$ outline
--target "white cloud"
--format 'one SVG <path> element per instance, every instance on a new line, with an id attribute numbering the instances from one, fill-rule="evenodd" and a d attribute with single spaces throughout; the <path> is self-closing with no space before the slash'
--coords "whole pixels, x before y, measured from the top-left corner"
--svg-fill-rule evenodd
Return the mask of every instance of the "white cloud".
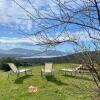
<path id="1" fill-rule="evenodd" d="M 22 9 L 14 2 L 12 1 L 14 0 L 0 0 L 0 24 L 7 25 L 8 25 L 12 27 L 13 27 L 13 24 L 12 23 L 18 24 L 16 25 L 16 28 L 18 27 L 17 25 L 19 25 L 21 26 L 21 29 L 26 30 L 28 29 L 29 31 L 32 27 L 32 21 L 30 20 L 24 20 L 22 19 L 27 19 L 28 17 L 26 12 Z M 33 6 L 38 9 L 43 13 L 46 12 L 44 13 L 49 13 L 48 4 L 56 14 L 57 12 L 58 14 L 58 11 L 56 3 L 55 2 L 54 4 L 55 0 L 29 0 L 31 1 Z M 28 2 L 27 0 L 16 0 L 17 2 L 29 11 L 34 15 L 36 14 L 34 10 L 33 10 L 31 6 Z M 86 37 L 82 37 L 83 34 L 84 36 L 84 32 L 79 33 L 78 31 L 77 34 L 81 34 L 81 39 L 85 39 L 89 36 L 87 34 Z M 62 2 L 67 1 L 71 1 L 69 0 L 61 0 Z M 44 8 L 46 7 L 46 10 L 41 8 L 45 7 Z M 77 2 L 82 0 L 76 0 Z M 37 24 L 38 23 L 34 24 L 37 25 Z M 76 36 L 79 37 L 79 35 Z"/>
<path id="2" fill-rule="evenodd" d="M 36 45 L 38 43 L 47 42 L 47 40 L 50 41 L 55 41 L 53 40 L 58 41 L 65 41 L 70 39 L 68 38 L 75 40 L 75 39 L 81 41 L 91 41 L 92 40 L 89 36 L 89 34 L 85 31 L 82 31 L 78 32 L 68 32 L 68 34 L 66 33 L 61 33 L 61 36 L 60 33 L 55 33 L 54 37 L 53 35 L 52 37 L 49 33 L 48 35 L 48 39 L 47 39 L 46 35 L 42 36 L 41 35 L 35 36 L 28 36 L 24 37 L 26 36 L 22 37 L 8 37 L 10 36 L 6 37 L 2 37 L 4 36 L 0 37 L 0 44 L 6 44 L 4 45 L 9 44 L 16 44 L 14 45 L 19 44 L 27 44 L 28 46 L 28 44 L 32 45 Z M 13 35 L 13 32 L 10 32 L 11 35 Z M 92 30 L 91 33 L 93 34 Z"/>
<path id="3" fill-rule="evenodd" d="M 27 17 L 26 13 L 13 2 L 11 1 L 13 0 L 0 0 L 0 24 L 1 24 L 5 25 L 14 23 L 18 25 L 20 24 L 24 24 L 22 22 L 22 20 L 16 18 L 21 18 L 19 17 L 23 18 L 24 17 L 22 16 Z"/>
<path id="4" fill-rule="evenodd" d="M 32 40 L 29 38 L 15 38 L 5 37 L 1 37 L 0 40 L 0 44 L 16 44 L 14 45 L 19 44 L 26 44 L 24 43 L 29 44 L 35 44 L 34 40 L 36 39 L 31 37 L 32 39 Z"/>
<path id="5" fill-rule="evenodd" d="M 11 26 L 12 28 L 12 23 L 16 24 L 16 27 L 18 28 L 17 24 L 18 25 L 20 25 L 21 29 L 30 30 L 32 29 L 32 20 L 24 20 L 26 19 L 30 19 L 28 15 L 30 15 L 21 8 L 14 2 L 12 1 L 14 0 L 0 0 L 0 24 L 7 25 Z M 48 13 L 49 10 L 48 8 L 45 9 L 48 9 L 48 11 L 42 9 L 42 7 L 47 7 L 47 5 L 50 5 L 53 11 L 57 9 L 56 5 L 54 4 L 52 0 L 30 0 L 33 6 L 37 9 L 44 13 L 44 12 L 47 13 Z M 19 4 L 30 12 L 35 16 L 36 14 L 37 13 L 33 10 L 32 6 L 28 3 L 28 0 L 16 0 Z"/>

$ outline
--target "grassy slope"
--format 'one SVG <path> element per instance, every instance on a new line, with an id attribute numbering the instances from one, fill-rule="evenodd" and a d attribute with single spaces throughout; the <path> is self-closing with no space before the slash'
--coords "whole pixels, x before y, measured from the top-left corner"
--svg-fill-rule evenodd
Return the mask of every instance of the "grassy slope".
<path id="1" fill-rule="evenodd" d="M 22 73 L 21 76 L 17 81 L 15 75 L 10 76 L 9 80 L 8 78 L 7 80 L 7 73 L 2 71 L 0 71 L 0 100 L 92 100 L 92 96 L 94 93 L 94 91 L 95 87 L 96 87 L 91 79 L 91 76 L 89 75 L 76 74 L 78 75 L 75 77 L 70 76 L 70 74 L 69 72 L 67 76 L 65 76 L 58 72 L 60 68 L 63 68 L 63 66 L 69 67 L 73 65 L 70 64 L 68 65 L 63 64 L 62 66 L 61 64 L 53 66 L 55 67 L 55 78 L 48 77 L 46 78 L 41 78 L 40 75 L 41 68 L 44 66 L 36 66 L 32 67 L 33 73 L 33 75 L 29 74 L 28 76 L 24 76 Z M 39 87 L 39 91 L 36 93 L 28 93 L 28 88 L 31 84 L 32 85 Z"/>

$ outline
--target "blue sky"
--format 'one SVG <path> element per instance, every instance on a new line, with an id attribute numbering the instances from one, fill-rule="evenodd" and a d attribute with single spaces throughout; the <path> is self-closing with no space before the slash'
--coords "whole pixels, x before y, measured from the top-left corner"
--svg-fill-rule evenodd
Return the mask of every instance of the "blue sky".
<path id="1" fill-rule="evenodd" d="M 30 20 L 26 20 L 30 18 L 29 17 L 28 14 L 11 0 L 0 0 L 0 49 L 5 49 L 20 48 L 34 49 L 41 50 L 42 47 L 35 45 L 37 41 L 38 41 L 36 37 L 32 36 L 29 36 L 25 35 L 25 33 L 30 34 L 34 33 L 34 31 L 38 29 L 38 25 L 36 25 L 40 23 L 32 23 L 34 22 Z M 40 10 L 42 10 L 40 11 L 46 13 L 49 11 L 48 4 L 52 9 L 52 10 L 58 13 L 58 10 L 56 5 L 51 1 L 53 0 L 31 0 L 32 4 L 33 2 L 34 7 Z M 55 49 L 63 51 L 72 52 L 73 50 L 73 44 L 64 43 L 51 49 Z M 31 12 L 35 15 L 35 13 L 32 8 L 27 2 L 27 0 L 17 0 L 19 3 L 21 5 Z M 75 33 L 78 37 L 78 33 L 80 32 L 81 36 L 84 36 L 81 34 L 85 34 L 85 37 L 80 37 L 83 39 L 81 40 L 85 40 L 86 37 L 88 37 L 88 35 L 82 31 L 81 33 L 79 30 L 73 30 L 77 27 L 74 27 L 72 32 L 71 34 Z M 64 35 L 63 37 L 60 38 L 64 38 Z M 56 32 L 59 33 L 59 31 Z M 63 1 L 65 0 L 61 0 Z M 50 23 L 52 23 L 51 21 Z M 52 34 L 52 31 L 51 32 Z"/>

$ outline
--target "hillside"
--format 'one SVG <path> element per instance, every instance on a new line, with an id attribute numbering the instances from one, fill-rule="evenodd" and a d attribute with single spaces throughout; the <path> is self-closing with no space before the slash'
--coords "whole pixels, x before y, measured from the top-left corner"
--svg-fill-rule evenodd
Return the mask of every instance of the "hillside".
<path id="1" fill-rule="evenodd" d="M 2 50 L 0 52 L 0 57 L 6 57 L 4 58 L 9 57 L 14 57 L 21 61 L 23 63 L 29 63 L 33 64 L 31 63 L 37 63 L 35 64 L 40 63 L 44 64 L 42 63 L 47 62 L 62 63 L 80 63 L 84 60 L 89 60 L 86 58 L 88 57 L 83 55 L 86 55 L 88 53 L 92 59 L 93 61 L 97 61 L 100 62 L 100 51 L 90 51 L 82 52 L 78 53 L 70 54 L 69 55 L 64 52 L 55 50 L 49 50 L 45 52 L 41 53 L 40 51 L 34 50 L 23 49 L 19 48 L 14 48 L 16 49 L 6 50 L 8 51 L 4 50 L 6 51 Z"/>
<path id="2" fill-rule="evenodd" d="M 23 62 L 34 63 L 41 63 L 48 62 L 61 63 L 81 63 L 83 59 L 84 60 L 87 60 L 87 56 L 83 56 L 87 54 L 85 53 L 88 53 L 93 61 L 100 61 L 100 51 L 86 51 L 88 52 L 83 52 L 71 54 L 69 55 L 56 57 L 46 58 L 27 58 L 19 59 Z"/>
<path id="3" fill-rule="evenodd" d="M 61 56 L 65 55 L 65 52 L 54 50 L 40 51 L 42 50 L 33 50 L 21 48 L 13 48 L 15 49 L 6 50 L 2 50 L 1 48 L 0 53 L 0 57 L 21 57 L 34 58 L 34 55 L 36 57 L 37 56 L 42 57 L 47 56 L 45 57 L 50 56 Z"/>

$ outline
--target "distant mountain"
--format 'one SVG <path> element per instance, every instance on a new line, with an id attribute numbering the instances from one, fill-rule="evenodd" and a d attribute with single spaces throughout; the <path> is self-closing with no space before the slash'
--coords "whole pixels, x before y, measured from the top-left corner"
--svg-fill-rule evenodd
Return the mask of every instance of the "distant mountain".
<path id="1" fill-rule="evenodd" d="M 48 51 L 44 53 L 47 55 L 65 55 L 65 52 L 54 50 L 48 50 Z"/>
<path id="2" fill-rule="evenodd" d="M 37 63 L 35 64 L 39 63 L 44 64 L 44 62 L 48 62 L 59 63 L 82 63 L 83 60 L 88 61 L 88 60 L 87 56 L 84 56 L 83 53 L 86 55 L 86 53 L 88 53 L 92 56 L 90 56 L 93 61 L 95 61 L 100 62 L 100 51 L 85 51 L 87 52 L 83 52 L 75 53 L 63 56 L 59 56 L 55 57 L 57 56 L 45 57 L 46 56 L 42 57 L 33 57 L 20 59 L 21 62 L 25 62 L 26 64 L 26 62 L 31 64 L 32 63 Z"/>
<path id="3" fill-rule="evenodd" d="M 13 48 L 15 49 L 6 50 L 2 50 L 1 48 L 0 53 L 0 57 L 28 57 L 41 56 L 39 57 L 46 56 L 60 56 L 65 55 L 65 52 L 54 50 L 49 50 L 42 52 L 44 51 L 33 50 L 21 48 Z"/>
<path id="4" fill-rule="evenodd" d="M 26 62 L 31 64 L 32 63 L 37 63 L 35 64 L 39 63 L 44 64 L 42 63 L 47 62 L 62 63 L 81 63 L 84 59 L 88 61 L 88 60 L 87 56 L 84 56 L 83 53 L 86 55 L 88 55 L 85 53 L 88 53 L 93 61 L 97 61 L 100 62 L 100 51 L 88 51 L 76 53 L 70 54 L 72 53 L 68 53 L 66 54 L 65 52 L 54 50 L 48 50 L 44 52 L 36 50 L 32 50 L 20 48 L 13 48 L 15 49 L 5 50 L 0 50 L 0 57 L 15 57 L 20 58 L 18 59 L 22 62 L 25 62 L 26 64 Z"/>
<path id="5" fill-rule="evenodd" d="M 29 56 L 36 53 L 40 53 L 38 52 L 40 51 L 27 49 L 19 48 L 13 48 L 15 49 L 11 49 L 7 51 L 14 54 L 19 54 L 28 56 L 27 55 Z"/>
<path id="6" fill-rule="evenodd" d="M 54 56 L 65 55 L 65 52 L 60 51 L 56 50 L 46 50 L 48 51 L 41 52 L 38 54 L 36 55 L 41 56 Z"/>

